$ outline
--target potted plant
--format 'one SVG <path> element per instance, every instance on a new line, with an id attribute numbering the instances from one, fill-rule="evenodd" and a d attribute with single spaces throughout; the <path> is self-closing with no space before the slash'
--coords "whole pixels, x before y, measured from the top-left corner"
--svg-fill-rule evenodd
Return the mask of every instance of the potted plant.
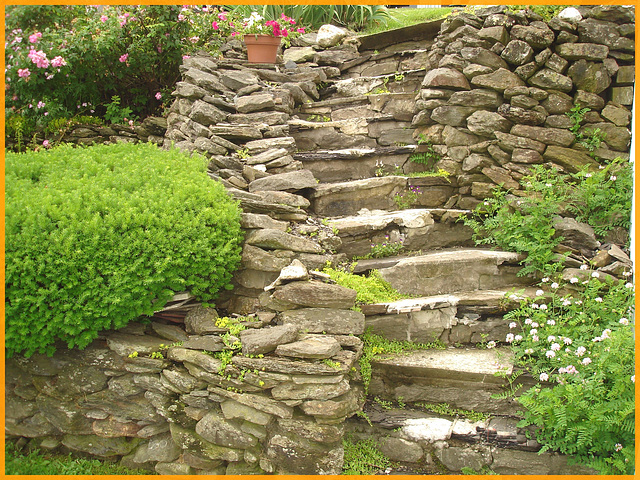
<path id="1" fill-rule="evenodd" d="M 250 15 L 235 24 L 236 30 L 232 32 L 232 36 L 242 36 L 246 45 L 249 63 L 275 63 L 278 48 L 283 38 L 288 46 L 290 39 L 306 32 L 304 27 L 296 26 L 297 22 L 283 13 L 278 20 L 268 20 L 254 11 Z"/>

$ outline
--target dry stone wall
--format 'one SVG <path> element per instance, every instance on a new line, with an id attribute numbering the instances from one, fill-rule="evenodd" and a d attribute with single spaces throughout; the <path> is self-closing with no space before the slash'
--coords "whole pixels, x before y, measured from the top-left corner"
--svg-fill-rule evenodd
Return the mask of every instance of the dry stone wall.
<path id="1" fill-rule="evenodd" d="M 620 6 L 576 7 L 547 22 L 531 11 L 512 12 L 504 6 L 484 8 L 474 14 L 462 13 L 445 20 L 429 56 L 430 68 L 426 74 L 418 96 L 413 124 L 443 157 L 437 165 L 457 176 L 459 189 L 458 208 L 472 208 L 500 184 L 517 192 L 520 180 L 534 164 L 550 163 L 566 173 L 574 173 L 586 165 L 598 165 L 593 156 L 606 160 L 629 157 L 631 110 L 634 75 L 634 9 Z M 586 136 L 598 129 L 603 135 L 603 142 L 591 155 L 570 130 L 574 123 L 566 114 L 577 105 L 591 109 L 584 116 L 579 132 Z"/>

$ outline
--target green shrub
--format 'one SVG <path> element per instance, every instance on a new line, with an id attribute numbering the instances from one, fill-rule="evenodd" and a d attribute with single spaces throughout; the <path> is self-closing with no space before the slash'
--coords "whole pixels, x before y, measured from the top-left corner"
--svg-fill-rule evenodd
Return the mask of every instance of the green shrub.
<path id="1" fill-rule="evenodd" d="M 372 270 L 368 276 L 358 275 L 338 269 L 326 268 L 322 271 L 330 275 L 331 279 L 340 285 L 357 291 L 356 303 L 359 305 L 389 302 L 408 297 L 399 293 L 387 282 L 382 278 L 377 270 Z"/>
<path id="2" fill-rule="evenodd" d="M 346 437 L 343 441 L 344 453 L 343 475 L 372 475 L 389 467 L 391 464 L 389 460 L 385 455 L 381 453 L 377 446 L 376 441 L 372 439 L 360 440 L 359 441 L 350 437 Z"/>
<path id="3" fill-rule="evenodd" d="M 560 283 L 550 283 L 547 278 L 535 298 L 523 300 L 521 307 L 504 316 L 517 331 L 507 335 L 506 341 L 512 343 L 517 363 L 546 385 L 532 387 L 517 399 L 526 409 L 519 426 L 536 425 L 536 439 L 543 445 L 543 450 L 556 450 L 572 456 L 574 461 L 593 467 L 602 474 L 632 474 L 634 470 L 635 384 L 634 324 L 633 320 L 634 292 L 633 284 L 625 280 L 601 282 L 597 272 L 589 272 L 585 265 L 587 280 L 572 277 L 568 283 L 578 290 L 569 294 Z"/>
<path id="4" fill-rule="evenodd" d="M 45 151 L 6 155 L 6 346 L 8 354 L 53 353 L 56 339 L 62 340 L 70 347 L 84 348 L 104 329 L 119 328 L 141 315 L 149 315 L 163 307 L 176 291 L 188 290 L 204 301 L 211 300 L 219 289 L 228 287 L 233 271 L 239 263 L 241 234 L 238 206 L 227 195 L 221 184 L 210 181 L 205 172 L 206 159 L 200 156 L 188 157 L 176 150 L 164 151 L 152 145 L 117 144 L 76 149 L 66 145 Z"/>

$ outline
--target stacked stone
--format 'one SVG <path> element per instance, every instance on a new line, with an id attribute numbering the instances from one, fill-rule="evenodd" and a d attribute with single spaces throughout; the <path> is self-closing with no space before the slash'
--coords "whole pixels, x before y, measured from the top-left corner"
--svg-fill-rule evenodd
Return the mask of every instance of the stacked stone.
<path id="1" fill-rule="evenodd" d="M 459 208 L 472 208 L 500 184 L 515 190 L 532 164 L 549 164 L 573 174 L 585 166 L 597 165 L 594 156 L 609 161 L 617 157 L 628 158 L 632 99 L 634 10 L 620 6 L 581 7 L 568 9 L 547 23 L 538 15 L 528 10 L 513 12 L 503 6 L 484 8 L 474 14 L 463 13 L 446 20 L 442 25 L 440 34 L 429 54 L 431 70 L 426 73 L 417 101 L 413 123 L 444 156 L 439 166 L 457 175 L 460 188 Z M 580 132 L 586 135 L 598 129 L 604 134 L 604 141 L 591 157 L 570 130 L 574 123 L 565 114 L 577 105 L 591 109 L 584 116 Z"/>
<path id="2" fill-rule="evenodd" d="M 301 262 L 285 268 L 265 300 L 277 313 L 264 310 L 240 323 L 247 328 L 236 337 L 230 336 L 224 322 L 217 323 L 217 311 L 199 306 L 190 311 L 181 327 L 170 323 L 132 324 L 118 331 L 110 332 L 81 352 L 60 349 L 53 359 L 41 355 L 7 361 L 6 386 L 6 434 L 34 439 L 33 443 L 44 449 L 61 448 L 116 460 L 131 468 L 142 468 L 162 474 L 339 474 L 342 466 L 343 420 L 362 409 L 363 389 L 350 383 L 363 344 L 355 335 L 364 332 L 364 315 L 354 311 L 355 291 L 312 278 Z M 210 353 L 229 351 L 227 363 Z"/>

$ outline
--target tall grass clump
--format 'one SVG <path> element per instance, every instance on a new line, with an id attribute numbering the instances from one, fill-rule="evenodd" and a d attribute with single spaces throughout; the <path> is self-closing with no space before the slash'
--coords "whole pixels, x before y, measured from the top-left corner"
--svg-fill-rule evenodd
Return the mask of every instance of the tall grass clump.
<path id="1" fill-rule="evenodd" d="M 85 348 L 103 330 L 123 327 L 132 319 L 158 311 L 178 291 L 188 290 L 203 301 L 211 300 L 220 289 L 228 288 L 232 273 L 240 261 L 241 231 L 237 204 L 229 198 L 221 184 L 211 181 L 205 173 L 206 159 L 196 155 L 189 157 L 176 150 L 164 151 L 153 145 L 116 144 L 79 148 L 64 145 L 50 150 L 18 154 L 7 152 L 5 181 L 6 269 L 6 352 L 10 356 L 20 353 L 28 356 L 38 352 L 52 355 L 58 339 L 71 347 Z"/>

